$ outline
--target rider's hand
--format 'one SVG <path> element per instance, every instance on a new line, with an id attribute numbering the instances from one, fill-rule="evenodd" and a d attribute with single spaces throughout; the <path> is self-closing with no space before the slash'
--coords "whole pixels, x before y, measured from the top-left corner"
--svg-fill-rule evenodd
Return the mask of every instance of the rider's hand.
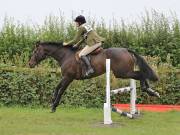
<path id="1" fill-rule="evenodd" d="M 78 45 L 76 44 L 72 46 L 74 47 L 72 48 L 78 48 Z"/>
<path id="2" fill-rule="evenodd" d="M 64 42 L 63 45 L 64 46 L 68 45 L 68 43 Z"/>

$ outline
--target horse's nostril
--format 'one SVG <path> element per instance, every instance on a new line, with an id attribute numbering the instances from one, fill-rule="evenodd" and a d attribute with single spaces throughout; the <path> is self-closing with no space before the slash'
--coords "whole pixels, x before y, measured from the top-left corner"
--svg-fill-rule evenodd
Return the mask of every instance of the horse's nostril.
<path id="1" fill-rule="evenodd" d="M 29 62 L 28 64 L 30 68 L 32 68 L 32 64 Z"/>

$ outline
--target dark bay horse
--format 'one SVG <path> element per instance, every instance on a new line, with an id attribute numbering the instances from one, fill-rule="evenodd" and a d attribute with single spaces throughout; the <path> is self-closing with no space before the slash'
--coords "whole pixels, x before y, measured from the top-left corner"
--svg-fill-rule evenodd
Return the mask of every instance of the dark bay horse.
<path id="1" fill-rule="evenodd" d="M 52 106 L 52 112 L 56 112 L 56 108 L 59 104 L 61 97 L 68 86 L 73 80 L 81 80 L 91 78 L 98 76 L 99 76 L 105 73 L 106 59 L 111 59 L 111 69 L 116 78 L 122 78 L 126 79 L 128 78 L 132 78 L 136 80 L 140 80 L 141 89 L 146 92 L 150 95 L 159 97 L 159 93 L 156 92 L 149 87 L 148 80 L 154 81 L 158 81 L 158 77 L 152 69 L 143 58 L 134 52 L 125 48 L 111 48 L 102 50 L 99 54 L 89 56 L 91 57 L 91 61 L 92 67 L 93 67 L 95 72 L 91 75 L 88 77 L 84 77 L 84 76 L 82 65 L 78 60 L 77 62 L 76 55 L 75 57 L 77 51 L 73 49 L 72 48 L 71 46 L 65 47 L 64 48 L 63 43 L 51 42 L 37 42 L 32 56 L 29 62 L 30 69 L 31 68 L 32 68 L 48 57 L 53 57 L 59 64 L 61 68 L 62 75 L 62 79 L 55 89 L 54 94 Z M 138 64 L 139 70 L 140 71 L 134 71 L 134 66 Z"/>

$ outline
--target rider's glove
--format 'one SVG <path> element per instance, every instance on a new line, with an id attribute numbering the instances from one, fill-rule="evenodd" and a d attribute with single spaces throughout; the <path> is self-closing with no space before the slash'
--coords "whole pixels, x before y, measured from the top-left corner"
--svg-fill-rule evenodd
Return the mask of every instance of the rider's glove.
<path id="1" fill-rule="evenodd" d="M 76 44 L 72 46 L 74 47 L 72 48 L 78 48 L 78 45 Z"/>
<path id="2" fill-rule="evenodd" d="M 64 42 L 63 45 L 64 46 L 68 45 L 68 43 Z"/>

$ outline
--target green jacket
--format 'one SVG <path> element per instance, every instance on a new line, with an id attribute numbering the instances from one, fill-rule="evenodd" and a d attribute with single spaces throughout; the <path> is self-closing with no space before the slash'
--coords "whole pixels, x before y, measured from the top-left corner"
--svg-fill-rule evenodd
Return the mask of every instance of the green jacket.
<path id="1" fill-rule="evenodd" d="M 87 30 L 88 30 L 85 26 L 87 25 L 85 24 L 86 25 L 82 25 L 78 27 L 78 30 L 74 38 L 74 39 L 67 43 L 67 45 L 76 45 L 74 44 L 78 45 L 82 45 L 80 44 L 85 43 L 87 45 L 92 46 L 96 44 L 97 43 L 99 43 L 105 40 L 97 34 L 91 27 L 88 33 Z"/>

